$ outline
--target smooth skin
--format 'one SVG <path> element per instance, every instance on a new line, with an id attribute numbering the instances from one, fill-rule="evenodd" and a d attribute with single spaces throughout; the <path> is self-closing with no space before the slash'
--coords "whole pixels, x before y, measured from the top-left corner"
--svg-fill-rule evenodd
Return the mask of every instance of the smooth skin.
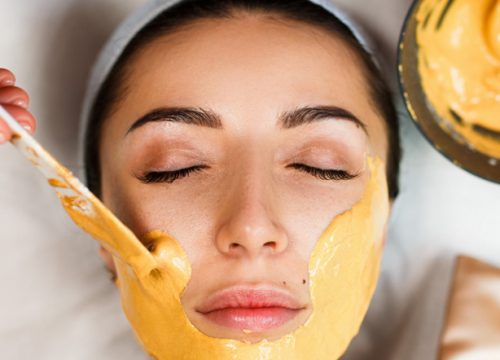
<path id="1" fill-rule="evenodd" d="M 307 270 L 309 257 L 320 235 L 335 217 L 349 209 L 361 199 L 370 175 L 365 161 L 368 154 L 387 161 L 387 134 L 383 120 L 373 103 L 358 59 L 342 41 L 331 34 L 304 24 L 257 14 L 243 13 L 233 19 L 200 21 L 151 43 L 133 59 L 126 77 L 126 89 L 105 122 L 100 147 L 103 202 L 139 237 L 153 229 L 165 230 L 181 243 L 192 265 L 192 277 L 182 297 L 183 306 L 190 321 L 201 331 L 210 336 L 255 341 L 265 338 L 274 339 L 291 332 L 305 322 L 311 312 Z M 214 323 L 201 313 L 208 299 L 234 285 L 257 289 L 261 287 L 277 289 L 292 297 L 305 308 L 298 316 L 280 327 L 252 334 Z M 148 112 L 165 107 L 203 108 L 219 115 L 223 128 L 216 129 L 177 122 L 156 121 L 148 123 L 129 133 L 131 126 Z M 364 128 L 344 118 L 334 117 L 288 129 L 278 128 L 279 113 L 307 106 L 335 106 L 349 111 L 364 123 Z M 29 100 L 25 92 L 14 86 L 14 75 L 2 69 L 3 86 L 0 98 L 17 119 L 35 127 L 36 123 L 25 107 L 15 105 L 15 101 Z M 145 183 L 139 179 L 153 171 L 174 171 L 202 165 L 202 170 L 171 182 Z M 342 170 L 356 176 L 349 180 L 325 180 L 297 168 L 296 163 L 313 168 Z M 114 267 L 111 255 L 101 248 L 101 256 L 112 271 Z M 8 139 L 11 132 L 0 122 L 0 129 Z"/>
<path id="2" fill-rule="evenodd" d="M 104 202 L 139 236 L 153 229 L 165 230 L 181 243 L 192 265 L 192 276 L 182 300 L 187 315 L 193 324 L 208 335 L 254 341 L 264 338 L 276 339 L 303 324 L 311 312 L 307 268 L 309 256 L 322 232 L 336 216 L 349 209 L 361 199 L 369 177 L 365 162 L 367 154 L 387 160 L 387 135 L 383 119 L 373 105 L 358 60 L 341 40 L 321 30 L 303 24 L 251 14 L 242 14 L 234 19 L 200 21 L 179 32 L 160 38 L 142 50 L 130 65 L 125 84 L 126 90 L 105 122 L 101 144 L 102 186 Z M 249 334 L 212 323 L 202 313 L 208 299 L 228 288 L 239 285 L 249 287 L 269 286 L 292 295 L 305 309 L 291 321 L 276 329 Z M 129 133 L 131 126 L 144 115 L 163 107 L 184 107 L 208 109 L 220 116 L 223 128 L 216 129 L 175 122 L 150 122 Z M 365 124 L 366 132 L 353 122 L 342 118 L 331 118 L 290 129 L 281 129 L 277 126 L 279 114 L 304 106 L 336 106 L 350 111 Z M 202 165 L 204 169 L 170 183 L 144 183 L 138 179 L 152 171 L 174 171 Z M 296 163 L 316 168 L 344 170 L 357 176 L 349 180 L 324 180 L 293 167 Z"/>

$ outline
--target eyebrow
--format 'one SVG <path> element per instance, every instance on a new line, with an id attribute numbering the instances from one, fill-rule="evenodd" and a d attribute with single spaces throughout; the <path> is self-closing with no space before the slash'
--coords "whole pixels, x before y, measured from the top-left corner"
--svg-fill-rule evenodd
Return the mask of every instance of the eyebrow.
<path id="1" fill-rule="evenodd" d="M 171 122 L 180 123 L 216 129 L 224 129 L 220 115 L 208 109 L 189 107 L 165 107 L 156 109 L 148 113 L 136 121 L 127 132 L 125 136 L 137 129 L 151 122 Z M 366 125 L 351 112 L 340 107 L 334 106 L 306 106 L 283 112 L 278 118 L 277 126 L 281 129 L 290 129 L 320 121 L 330 119 L 341 119 L 350 121 L 361 127 L 364 132 L 368 134 Z"/>

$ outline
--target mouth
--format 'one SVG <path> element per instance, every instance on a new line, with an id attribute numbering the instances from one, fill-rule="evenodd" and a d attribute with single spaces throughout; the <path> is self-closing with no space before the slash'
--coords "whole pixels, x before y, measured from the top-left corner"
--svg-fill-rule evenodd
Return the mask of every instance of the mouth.
<path id="1" fill-rule="evenodd" d="M 298 302 L 295 298 L 283 290 L 275 288 L 252 288 L 239 286 L 220 291 L 211 296 L 205 304 L 196 311 L 208 320 L 218 325 L 233 329 L 240 330 L 244 332 L 261 332 L 281 327 L 296 317 L 305 307 Z"/>

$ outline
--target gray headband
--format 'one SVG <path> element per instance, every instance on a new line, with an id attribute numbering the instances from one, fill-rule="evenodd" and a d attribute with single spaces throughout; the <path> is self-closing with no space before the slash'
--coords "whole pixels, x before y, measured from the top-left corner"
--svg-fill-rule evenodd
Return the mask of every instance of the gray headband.
<path id="1" fill-rule="evenodd" d="M 96 97 L 101 87 L 116 63 L 127 46 L 139 31 L 160 14 L 183 0 L 150 0 L 143 6 L 133 13 L 116 29 L 101 51 L 91 73 L 84 99 L 79 128 L 78 141 L 78 162 L 83 165 L 78 168 L 77 176 L 84 181 L 86 180 L 84 162 L 84 144 L 85 134 L 89 120 L 90 112 Z M 354 35 L 360 43 L 373 57 L 374 61 L 378 64 L 374 49 L 371 44 L 368 37 L 363 32 L 348 16 L 331 2 L 333 0 L 308 0 L 319 5 L 334 15 L 341 21 L 350 28 Z"/>

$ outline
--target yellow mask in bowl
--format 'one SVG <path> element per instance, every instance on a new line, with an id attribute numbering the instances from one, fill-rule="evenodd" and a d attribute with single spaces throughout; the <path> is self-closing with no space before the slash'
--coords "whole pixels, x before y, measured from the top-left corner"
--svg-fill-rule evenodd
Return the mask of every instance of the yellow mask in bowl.
<path id="1" fill-rule="evenodd" d="M 120 290 L 123 308 L 137 336 L 144 348 L 152 358 L 164 360 L 173 359 L 252 359 L 336 359 L 340 357 L 358 331 L 374 291 L 378 276 L 383 240 L 389 209 L 385 166 L 380 159 L 367 158 L 371 175 L 362 199 L 349 210 L 336 217 L 323 232 L 314 249 L 309 262 L 309 284 L 313 310 L 306 323 L 293 332 L 275 341 L 264 340 L 257 343 L 247 343 L 236 340 L 215 338 L 205 335 L 190 323 L 181 304 L 181 296 L 190 278 L 191 269 L 187 256 L 177 241 L 166 233 L 159 230 L 151 231 L 141 240 L 154 245 L 154 250 L 150 253 L 133 233 L 113 216 L 110 211 L 96 199 L 91 200 L 96 216 L 92 217 L 82 210 L 83 199 L 59 195 L 66 210 L 77 224 L 88 232 L 113 254 L 117 270 L 117 285 Z"/>
<path id="2" fill-rule="evenodd" d="M 447 132 L 451 129 L 458 134 L 457 141 L 466 143 L 481 152 L 495 159 L 500 159 L 500 0 L 461 0 L 451 1 L 421 0 L 416 16 L 418 22 L 417 33 L 417 40 L 419 48 L 419 71 L 423 89 L 434 110 L 444 121 L 440 124 Z"/>

